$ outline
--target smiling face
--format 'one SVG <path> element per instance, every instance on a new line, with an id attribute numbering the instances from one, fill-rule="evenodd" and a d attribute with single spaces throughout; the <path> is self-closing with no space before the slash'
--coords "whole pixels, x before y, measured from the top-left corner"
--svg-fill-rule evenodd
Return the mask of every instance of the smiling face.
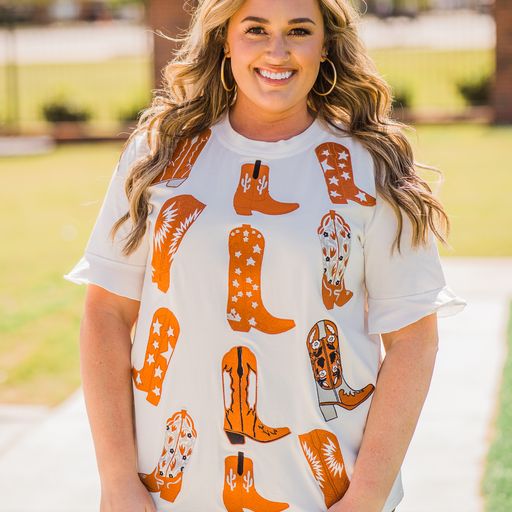
<path id="1" fill-rule="evenodd" d="M 229 21 L 225 49 L 225 53 L 231 60 L 231 69 L 238 87 L 236 106 L 248 113 L 279 114 L 307 109 L 307 97 L 317 77 L 321 60 L 325 56 L 323 19 L 317 0 L 247 0 Z"/>

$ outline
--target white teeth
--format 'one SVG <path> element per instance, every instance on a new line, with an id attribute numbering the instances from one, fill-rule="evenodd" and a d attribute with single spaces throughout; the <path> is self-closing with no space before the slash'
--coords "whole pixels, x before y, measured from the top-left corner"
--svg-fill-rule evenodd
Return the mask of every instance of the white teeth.
<path id="1" fill-rule="evenodd" d="M 274 80 L 282 80 L 291 77 L 292 73 L 292 71 L 282 72 L 284 73 L 273 73 L 263 69 L 259 69 L 259 73 L 263 76 Z"/>

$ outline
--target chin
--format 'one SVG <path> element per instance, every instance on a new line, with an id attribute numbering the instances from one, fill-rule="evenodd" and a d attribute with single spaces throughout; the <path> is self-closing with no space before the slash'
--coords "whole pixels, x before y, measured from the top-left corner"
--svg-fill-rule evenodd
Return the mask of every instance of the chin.
<path id="1" fill-rule="evenodd" d="M 299 103 L 306 102 L 307 98 L 292 99 L 279 97 L 276 96 L 272 98 L 266 97 L 264 98 L 260 97 L 256 97 L 250 98 L 252 103 L 254 104 L 256 108 L 263 112 L 276 113 L 284 112 L 291 109 Z"/>

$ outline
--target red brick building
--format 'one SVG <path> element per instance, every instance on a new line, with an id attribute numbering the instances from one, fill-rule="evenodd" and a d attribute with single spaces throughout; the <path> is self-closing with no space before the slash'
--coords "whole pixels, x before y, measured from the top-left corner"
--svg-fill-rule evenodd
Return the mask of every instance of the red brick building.
<path id="1" fill-rule="evenodd" d="M 495 123 L 512 123 L 512 0 L 495 0 L 496 42 L 496 57 L 495 55 L 496 71 L 493 97 L 494 117 Z"/>
<path id="2" fill-rule="evenodd" d="M 185 11 L 183 0 L 151 0 L 148 2 L 147 21 L 152 31 L 159 30 L 164 34 L 175 38 L 180 32 L 188 27 L 190 19 L 190 15 Z M 154 87 L 158 88 L 161 87 L 162 70 L 167 62 L 172 59 L 173 52 L 176 48 L 175 44 L 160 36 L 153 34 L 154 42 L 154 61 L 153 65 L 154 73 Z M 195 2 L 188 2 L 192 6 Z"/>

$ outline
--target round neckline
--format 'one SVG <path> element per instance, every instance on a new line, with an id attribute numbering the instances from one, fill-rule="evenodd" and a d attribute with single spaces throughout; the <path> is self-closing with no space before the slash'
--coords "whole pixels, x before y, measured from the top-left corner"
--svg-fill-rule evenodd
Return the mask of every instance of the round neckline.
<path id="1" fill-rule="evenodd" d="M 304 131 L 287 139 L 281 139 L 277 141 L 263 141 L 249 138 L 234 130 L 230 122 L 229 115 L 227 110 L 217 123 L 213 125 L 213 131 L 217 136 L 220 142 L 229 149 L 238 153 L 270 156 L 286 156 L 302 152 L 309 148 L 311 144 L 323 135 L 323 130 L 321 125 L 321 121 L 317 116 L 314 120 Z"/>

